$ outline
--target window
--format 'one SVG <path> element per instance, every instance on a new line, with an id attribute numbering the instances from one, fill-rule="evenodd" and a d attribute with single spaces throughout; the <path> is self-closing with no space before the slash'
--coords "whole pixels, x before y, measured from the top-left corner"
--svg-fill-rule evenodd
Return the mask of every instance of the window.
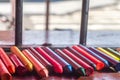
<path id="1" fill-rule="evenodd" d="M 119 38 L 120 36 L 119 37 L 120 33 L 120 14 L 119 16 L 120 10 L 120 1 L 118 0 L 98 0 L 100 1 L 96 0 L 90 0 L 90 4 L 89 19 L 88 32 L 87 45 L 91 46 L 95 46 L 108 47 L 108 46 L 111 47 L 118 47 L 120 44 Z"/>

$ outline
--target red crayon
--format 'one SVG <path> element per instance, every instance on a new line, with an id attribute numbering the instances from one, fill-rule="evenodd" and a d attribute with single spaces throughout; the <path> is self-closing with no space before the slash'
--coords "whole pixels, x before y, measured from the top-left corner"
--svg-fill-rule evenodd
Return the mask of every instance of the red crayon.
<path id="1" fill-rule="evenodd" d="M 28 71 L 26 67 L 25 68 L 25 64 L 24 66 L 23 64 L 15 54 L 10 54 L 9 56 L 12 61 L 14 64 L 16 69 L 16 73 L 19 75 L 25 75 L 27 72 Z"/>
<path id="2" fill-rule="evenodd" d="M 0 56 L 6 67 L 11 74 L 15 73 L 15 66 L 14 65 L 8 56 L 2 48 L 0 48 Z"/>
<path id="3" fill-rule="evenodd" d="M 95 69 L 96 69 L 96 65 L 90 60 L 81 54 L 78 53 L 80 52 L 78 52 L 72 48 L 70 47 L 65 48 L 68 50 L 76 56 L 91 66 Z"/>
<path id="4" fill-rule="evenodd" d="M 0 60 L 0 80 L 12 80 L 12 76 L 11 75 L 8 71 L 1 59 Z"/>
<path id="5" fill-rule="evenodd" d="M 42 48 L 38 47 L 36 48 L 35 48 L 40 54 L 52 64 L 54 68 L 54 71 L 57 73 L 63 73 L 63 69 L 61 65 L 55 60 L 46 53 Z"/>
<path id="6" fill-rule="evenodd" d="M 86 69 L 86 75 L 89 75 L 93 73 L 94 69 L 89 65 L 79 58 L 66 49 L 61 50 L 65 53 L 67 54 L 65 55 L 68 55 L 70 57 L 80 65 L 84 68 Z"/>
<path id="7" fill-rule="evenodd" d="M 81 54 L 88 58 L 89 59 L 96 64 L 96 69 L 99 70 L 103 69 L 105 67 L 104 63 L 94 57 L 84 50 L 78 46 L 73 46 L 73 48 Z"/>
<path id="8" fill-rule="evenodd" d="M 42 64 L 44 65 L 42 66 L 44 66 L 48 69 L 49 73 L 49 74 L 53 73 L 53 65 L 49 62 L 41 55 L 33 48 L 32 47 L 26 50 L 29 50 L 34 57 Z"/>
<path id="9" fill-rule="evenodd" d="M 57 62 L 61 64 L 63 68 L 63 72 L 67 74 L 68 73 L 72 73 L 73 69 L 71 65 L 72 64 L 70 64 L 65 60 L 57 54 L 51 49 L 48 47 L 42 47 L 43 51 L 44 49 L 48 54 L 49 55 L 57 61 Z"/>
<path id="10" fill-rule="evenodd" d="M 85 70 L 85 69 L 71 58 L 67 55 L 61 50 L 60 49 L 56 49 L 55 52 L 65 60 L 72 65 L 73 69 L 74 75 L 81 76 L 81 75 L 85 76 L 86 75 Z M 89 75 L 88 73 L 87 76 Z"/>

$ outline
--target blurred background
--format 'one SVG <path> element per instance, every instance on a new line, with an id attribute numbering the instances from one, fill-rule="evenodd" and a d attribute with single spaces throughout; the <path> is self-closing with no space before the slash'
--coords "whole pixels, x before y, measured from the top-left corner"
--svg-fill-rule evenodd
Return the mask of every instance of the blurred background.
<path id="1" fill-rule="evenodd" d="M 105 46 L 116 47 L 120 46 L 120 40 L 119 42 L 120 34 L 120 0 L 90 0 L 90 4 L 89 17 L 88 26 L 87 45 L 90 46 Z M 79 42 L 79 38 L 81 19 L 81 14 L 82 4 L 82 0 L 50 0 L 50 17 L 49 30 L 50 28 L 49 37 L 49 43 L 56 45 L 62 46 L 69 45 L 78 44 Z M 46 0 L 22 0 L 24 1 L 23 6 L 23 44 L 26 45 L 36 45 L 43 44 L 45 41 L 45 23 L 46 15 L 45 17 L 46 9 Z M 14 43 L 14 28 L 12 18 L 12 6 L 11 1 L 13 0 L 0 0 L 0 44 L 3 45 L 13 45 Z"/>

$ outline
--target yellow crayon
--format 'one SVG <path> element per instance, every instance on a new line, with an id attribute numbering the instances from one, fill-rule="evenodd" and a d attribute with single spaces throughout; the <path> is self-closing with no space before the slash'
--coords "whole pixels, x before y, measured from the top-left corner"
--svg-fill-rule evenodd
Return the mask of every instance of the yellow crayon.
<path id="1" fill-rule="evenodd" d="M 114 55 L 110 52 L 100 47 L 97 48 L 97 49 L 108 55 L 112 57 L 116 60 L 120 61 L 120 58 Z"/>
<path id="2" fill-rule="evenodd" d="M 116 51 L 115 50 L 110 48 L 106 48 L 106 50 L 110 52 L 117 57 L 120 58 L 120 53 Z"/>
<path id="3" fill-rule="evenodd" d="M 33 69 L 33 65 L 32 64 L 25 56 L 16 46 L 12 46 L 11 48 L 11 52 L 15 54 L 22 62 L 29 71 L 32 71 Z"/>

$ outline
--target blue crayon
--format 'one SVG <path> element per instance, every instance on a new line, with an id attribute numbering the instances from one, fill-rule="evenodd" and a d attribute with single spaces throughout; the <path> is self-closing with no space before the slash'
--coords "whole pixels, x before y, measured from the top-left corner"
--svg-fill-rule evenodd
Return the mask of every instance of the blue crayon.
<path id="1" fill-rule="evenodd" d="M 100 56 L 109 61 L 109 63 L 113 64 L 109 66 L 111 66 L 114 67 L 116 71 L 120 71 L 120 62 L 111 57 L 106 54 L 105 54 L 98 50 L 92 47 L 89 48 L 89 49 L 96 53 Z"/>
<path id="2" fill-rule="evenodd" d="M 57 54 L 51 49 L 47 47 L 42 47 L 42 49 L 46 51 L 48 54 L 49 55 L 59 63 L 62 65 L 64 72 L 65 73 L 72 73 L 73 72 L 73 68 L 72 65 L 71 65 L 67 62 L 61 57 Z"/>
<path id="3" fill-rule="evenodd" d="M 97 54 L 86 47 L 82 45 L 78 45 L 79 47 L 83 49 L 89 53 L 93 56 L 100 60 L 101 61 L 107 66 L 105 67 L 109 67 L 110 65 L 108 61 L 102 57 Z"/>

